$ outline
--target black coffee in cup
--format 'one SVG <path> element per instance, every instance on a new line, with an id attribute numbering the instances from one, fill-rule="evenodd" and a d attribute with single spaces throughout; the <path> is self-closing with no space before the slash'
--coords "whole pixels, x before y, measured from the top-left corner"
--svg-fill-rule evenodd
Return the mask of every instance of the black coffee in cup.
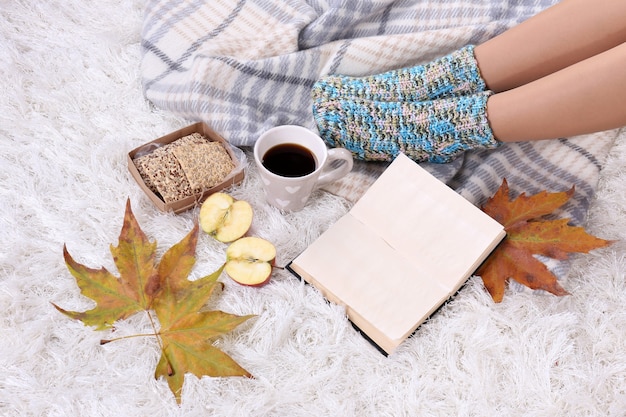
<path id="1" fill-rule="evenodd" d="M 315 171 L 316 167 L 316 159 L 312 152 L 305 147 L 297 144 L 289 143 L 284 143 L 272 147 L 264 154 L 261 162 L 266 169 L 275 174 L 285 177 L 299 177 L 307 175 Z"/>

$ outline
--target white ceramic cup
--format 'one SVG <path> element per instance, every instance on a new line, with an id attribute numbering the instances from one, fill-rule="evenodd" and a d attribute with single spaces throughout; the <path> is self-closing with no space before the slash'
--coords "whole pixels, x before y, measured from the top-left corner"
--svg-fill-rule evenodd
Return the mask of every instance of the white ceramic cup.
<path id="1" fill-rule="evenodd" d="M 305 206 L 312 192 L 319 187 L 342 178 L 352 170 L 353 162 L 351 153 L 347 149 L 337 148 L 329 149 L 321 138 L 309 129 L 295 125 L 282 125 L 270 129 L 262 134 L 254 144 L 254 159 L 259 172 L 267 202 L 271 205 L 285 211 L 298 211 Z M 286 144 L 294 144 L 306 148 L 315 158 L 315 168 L 313 172 L 299 176 L 284 176 L 271 171 L 263 165 L 264 158 L 268 151 L 276 146 Z"/>

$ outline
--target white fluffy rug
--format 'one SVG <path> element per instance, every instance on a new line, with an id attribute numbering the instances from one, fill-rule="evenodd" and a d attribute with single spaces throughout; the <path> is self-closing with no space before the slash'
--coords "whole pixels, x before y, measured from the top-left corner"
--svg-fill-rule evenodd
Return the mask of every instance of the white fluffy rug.
<path id="1" fill-rule="evenodd" d="M 135 338 L 100 346 L 102 334 L 60 315 L 50 303 L 80 311 L 93 305 L 81 294 L 63 262 L 62 249 L 64 243 L 77 260 L 92 267 L 114 268 L 108 245 L 117 243 L 127 197 L 145 233 L 158 241 L 160 254 L 190 231 L 196 212 L 174 215 L 157 212 L 127 172 L 125 156 L 130 149 L 189 123 L 152 109 L 142 97 L 139 76 L 142 0 L 113 0 L 104 2 L 3 0 L 0 6 L 0 325 L 0 415 L 5 416 L 443 416 L 625 416 L 626 403 L 626 132 L 621 135 L 607 162 L 589 218 L 588 230 L 601 237 L 618 240 L 612 247 L 575 259 L 570 276 L 562 282 L 573 295 L 561 298 L 520 292 L 508 292 L 502 304 L 494 304 L 477 277 L 393 355 L 386 359 L 354 332 L 340 308 L 326 303 L 317 292 L 282 271 L 276 271 L 272 283 L 259 289 L 241 287 L 224 278 L 227 288 L 215 307 L 234 313 L 259 315 L 219 341 L 219 346 L 253 374 L 255 378 L 186 378 L 182 405 L 177 405 L 165 382 L 152 378 L 160 350 L 152 338 Z M 304 211 L 285 217 L 264 205 L 255 172 L 250 167 L 246 181 L 231 193 L 252 203 L 255 209 L 254 234 L 271 240 L 279 247 L 279 263 L 286 263 L 349 207 L 342 199 L 320 192 Z M 222 262 L 223 247 L 205 236 L 200 240 L 193 278 L 209 274 Z M 138 333 L 147 326 L 142 316 L 119 323 L 118 334 Z"/>

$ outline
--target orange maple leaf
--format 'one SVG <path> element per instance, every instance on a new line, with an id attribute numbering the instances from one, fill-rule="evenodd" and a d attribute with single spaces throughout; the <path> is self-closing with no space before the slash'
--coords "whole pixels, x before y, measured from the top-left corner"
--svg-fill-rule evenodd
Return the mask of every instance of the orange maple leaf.
<path id="1" fill-rule="evenodd" d="M 557 277 L 540 261 L 533 255 L 540 255 L 559 260 L 566 260 L 570 253 L 587 253 L 594 249 L 607 246 L 614 242 L 591 236 L 583 228 L 568 225 L 569 219 L 546 220 L 542 218 L 552 213 L 567 202 L 574 193 L 574 187 L 565 192 L 550 193 L 543 191 L 530 197 L 522 193 L 516 199 L 510 200 L 508 184 L 505 179 L 496 194 L 483 206 L 482 210 L 503 225 L 507 235 L 476 272 L 482 279 L 487 289 L 496 303 L 502 301 L 508 280 L 512 279 L 532 289 L 544 290 L 558 296 L 570 294 L 559 284 Z"/>

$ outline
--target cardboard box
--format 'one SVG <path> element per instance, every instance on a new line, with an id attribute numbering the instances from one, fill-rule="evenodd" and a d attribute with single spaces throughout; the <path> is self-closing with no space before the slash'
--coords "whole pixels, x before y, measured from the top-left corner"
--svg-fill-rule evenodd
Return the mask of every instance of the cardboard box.
<path id="1" fill-rule="evenodd" d="M 202 203 L 209 195 L 227 188 L 242 181 L 244 177 L 244 164 L 234 150 L 231 145 L 207 125 L 205 123 L 199 122 L 176 131 L 147 143 L 136 148 L 129 152 L 127 157 L 128 167 L 129 171 L 140 187 L 146 194 L 158 209 L 165 212 L 171 211 L 175 213 L 179 213 L 192 208 Z M 235 166 L 229 175 L 220 183 L 209 189 L 204 190 L 200 193 L 173 202 L 167 203 L 158 195 L 153 192 L 146 184 L 140 174 L 133 160 L 137 155 L 146 154 L 157 148 L 168 144 L 185 136 L 198 132 L 209 140 L 222 143 L 230 156 Z"/>

